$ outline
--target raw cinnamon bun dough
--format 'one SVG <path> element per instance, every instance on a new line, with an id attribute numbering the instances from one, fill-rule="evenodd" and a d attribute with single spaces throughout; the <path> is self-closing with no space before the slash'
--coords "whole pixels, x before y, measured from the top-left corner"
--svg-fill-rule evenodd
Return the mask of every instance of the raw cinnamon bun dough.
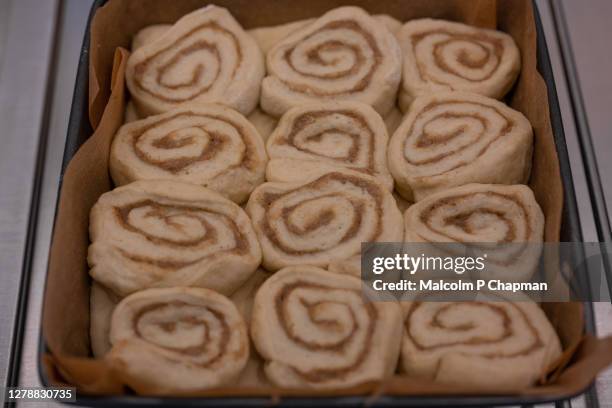
<path id="1" fill-rule="evenodd" d="M 247 118 L 255 127 L 264 142 L 266 142 L 271 134 L 274 130 L 278 122 L 278 120 L 262 111 L 257 107 Z"/>
<path id="2" fill-rule="evenodd" d="M 188 182 L 210 188 L 238 203 L 245 201 L 252 190 L 264 181 L 265 169 L 267 158 L 263 141 L 254 126 L 239 113 L 221 105 L 209 104 L 188 104 L 171 111 L 127 124 L 121 127 L 113 140 L 109 162 L 111 175 L 116 185 L 122 185 L 138 180 L 164 179 Z"/>
<path id="3" fill-rule="evenodd" d="M 255 28 L 247 31 L 256 41 L 265 55 L 278 43 L 294 32 L 307 26 L 316 21 L 316 18 L 311 18 L 274 26 L 262 27 Z M 393 34 L 397 33 L 402 27 L 402 23 L 396 19 L 388 15 L 381 14 L 372 16 L 382 24 Z"/>
<path id="4" fill-rule="evenodd" d="M 519 49 L 511 36 L 499 31 L 483 29 L 460 23 L 431 19 L 410 20 L 396 33 L 404 55 L 402 82 L 399 99 L 402 110 L 406 111 L 416 96 L 434 92 L 455 90 L 476 93 L 493 98 L 500 99 L 509 91 L 519 74 L 521 65 Z"/>
<path id="5" fill-rule="evenodd" d="M 267 181 L 298 182 L 313 178 L 324 173 L 345 168 L 374 176 L 389 190 L 393 190 L 393 180 L 387 168 L 386 161 L 388 138 L 383 120 L 370 106 L 361 103 L 344 101 L 338 102 L 325 102 L 314 104 L 306 104 L 291 109 L 283 115 L 278 125 L 268 140 L 266 147 L 270 159 L 266 171 Z"/>
<path id="6" fill-rule="evenodd" d="M 359 254 L 351 257 L 345 260 L 335 261 L 329 264 L 328 269 L 329 272 L 337 273 L 345 275 L 349 275 L 357 278 L 361 278 L 361 255 Z"/>
<path id="7" fill-rule="evenodd" d="M 154 24 L 143 28 L 136 33 L 132 39 L 131 47 L 131 51 L 133 52 L 145 45 L 149 44 L 162 37 L 162 35 L 169 31 L 172 26 L 171 24 Z"/>
<path id="8" fill-rule="evenodd" d="M 417 98 L 390 140 L 388 151 L 389 168 L 396 182 L 396 190 L 409 201 L 417 201 L 435 192 L 469 183 L 520 184 L 527 182 L 530 174 L 533 146 L 533 133 L 529 121 L 520 113 L 493 99 L 474 94 L 459 92 L 445 92 Z"/>
<path id="9" fill-rule="evenodd" d="M 247 211 L 251 218 L 263 250 L 263 265 L 267 270 L 274 271 L 286 266 L 306 264 L 327 268 L 330 263 L 347 259 L 360 253 L 362 242 L 375 241 L 401 241 L 403 233 L 402 217 L 390 192 L 376 178 L 347 170 L 338 170 L 304 183 L 292 183 L 270 182 L 262 184 L 252 194 L 247 204 Z"/>
<path id="10" fill-rule="evenodd" d="M 135 44 L 136 48 L 128 59 L 126 71 L 126 82 L 139 115 L 143 117 L 169 111 L 186 102 L 207 103 L 220 103 L 247 115 L 256 107 L 259 98 L 260 84 L 265 72 L 263 56 L 255 41 L 243 29 L 226 9 L 210 5 L 186 15 L 176 22 L 173 26 L 153 40 L 143 45 Z"/>
<path id="11" fill-rule="evenodd" d="M 154 287 L 191 286 L 204 287 L 228 294 L 237 289 L 260 265 L 261 251 L 250 221 L 244 211 L 237 205 L 209 189 L 186 183 L 155 180 L 135 182 L 103 194 L 91 210 L 90 221 L 90 238 L 92 243 L 89 248 L 88 260 L 92 277 L 121 297 L 142 289 Z"/>
<path id="12" fill-rule="evenodd" d="M 229 384 L 236 380 L 246 363 L 249 355 L 247 328 L 239 312 L 230 300 L 214 291 L 200 288 L 175 288 L 149 289 L 132 294 L 120 302 L 113 313 L 111 327 L 111 342 L 113 346 L 107 358 L 120 377 L 138 393 L 154 395 L 174 395 L 206 389 Z"/>
<path id="13" fill-rule="evenodd" d="M 95 281 L 93 281 L 90 290 L 90 340 L 93 357 L 102 358 L 111 348 L 110 339 L 110 330 L 111 318 L 113 311 L 119 300 L 119 298 L 103 286 Z"/>
<path id="14" fill-rule="evenodd" d="M 250 327 L 253 306 L 255 294 L 261 286 L 271 275 L 270 273 L 260 268 L 229 298 L 235 305 L 243 317 L 247 326 Z M 248 360 L 236 383 L 238 386 L 247 387 L 252 387 L 271 386 L 264 372 L 264 362 L 262 358 L 253 347 L 252 343 L 250 343 L 251 347 Z"/>
<path id="15" fill-rule="evenodd" d="M 308 102 L 319 102 L 327 100 L 342 100 L 359 101 L 370 105 L 382 115 L 390 111 L 395 103 L 395 96 L 400 82 L 402 58 L 400 48 L 393 34 L 381 23 L 358 7 L 341 7 L 330 11 L 312 23 L 295 31 L 273 47 L 267 54 L 267 75 L 262 84 L 261 106 L 263 110 L 277 118 L 292 107 Z"/>
<path id="16" fill-rule="evenodd" d="M 404 372 L 411 376 L 459 386 L 476 388 L 480 390 L 516 390 L 532 386 L 553 362 L 562 354 L 560 342 L 552 326 L 538 305 L 529 301 L 511 302 L 491 296 L 478 301 L 446 302 L 411 302 L 403 305 L 407 314 L 402 345 L 401 365 Z"/>
<path id="17" fill-rule="evenodd" d="M 253 308 L 251 334 L 256 347 L 266 361 L 265 373 L 276 386 L 291 388 L 339 389 L 356 385 L 364 382 L 381 380 L 394 372 L 397 362 L 401 333 L 401 310 L 397 302 L 367 302 L 362 295 L 361 280 L 352 277 L 335 274 L 312 266 L 297 266 L 286 268 L 276 273 L 263 284 L 257 293 Z"/>
<path id="18" fill-rule="evenodd" d="M 472 251 L 481 251 L 487 254 L 486 268 L 481 273 L 482 278 L 494 278 L 509 281 L 528 281 L 538 266 L 544 233 L 544 215 L 529 187 L 522 185 L 505 186 L 496 185 L 470 184 L 434 194 L 412 205 L 405 213 L 405 242 L 422 243 L 466 243 Z"/>
<path id="19" fill-rule="evenodd" d="M 278 43 L 286 38 L 291 34 L 299 29 L 301 29 L 308 25 L 313 23 L 316 19 L 313 18 L 309 19 L 300 20 L 274 26 L 258 27 L 247 31 L 247 33 L 253 37 L 259 46 L 264 55 L 265 55 Z"/>

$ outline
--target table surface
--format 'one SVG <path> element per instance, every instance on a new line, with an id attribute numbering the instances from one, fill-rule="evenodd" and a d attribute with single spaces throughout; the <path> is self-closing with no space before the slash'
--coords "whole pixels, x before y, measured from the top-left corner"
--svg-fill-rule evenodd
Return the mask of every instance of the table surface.
<path id="1" fill-rule="evenodd" d="M 79 52 L 91 0 L 51 0 L 44 2 L 33 0 L 2 0 L 0 4 L 0 121 L 4 146 L 0 151 L 0 191 L 11 193 L 0 195 L 0 324 L 0 385 L 4 383 L 17 306 L 17 289 L 21 283 L 21 272 L 24 266 L 31 202 L 36 193 L 32 180 L 39 174 L 40 187 L 38 213 L 32 251 L 24 341 L 20 364 L 19 383 L 23 386 L 39 386 L 36 361 L 42 297 L 61 163 Z M 610 129 L 609 108 L 612 104 L 612 81 L 608 76 L 612 69 L 612 27 L 607 21 L 612 14 L 612 2 L 605 0 L 592 0 L 586 8 L 583 2 L 563 0 L 568 22 L 601 175 L 612 173 L 612 137 L 606 133 Z M 585 241 L 598 241 L 574 122 L 558 49 L 551 13 L 547 0 L 537 0 L 549 45 L 565 130 Z M 612 334 L 612 308 L 609 303 L 595 303 L 597 330 L 600 335 Z M 598 377 L 597 385 L 600 405 L 612 407 L 612 369 Z M 604 185 L 608 206 L 612 206 L 612 182 Z M 572 399 L 572 406 L 584 406 L 584 397 Z M 36 167 L 38 153 L 45 158 L 42 167 Z M 36 403 L 36 407 L 57 407 L 55 403 Z M 19 173 L 10 170 L 18 165 Z M 51 46 L 55 33 L 55 49 Z M 58 11 L 58 19 L 51 18 Z"/>

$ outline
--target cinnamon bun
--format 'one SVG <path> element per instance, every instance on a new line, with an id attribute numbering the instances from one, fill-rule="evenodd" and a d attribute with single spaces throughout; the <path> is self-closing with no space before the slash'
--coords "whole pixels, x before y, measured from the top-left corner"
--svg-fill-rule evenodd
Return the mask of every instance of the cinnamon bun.
<path id="1" fill-rule="evenodd" d="M 332 273 L 310 266 L 296 266 L 286 268 L 276 273 L 263 284 L 257 293 L 253 308 L 251 332 L 256 348 L 266 361 L 265 372 L 269 379 L 278 386 L 288 388 L 338 389 L 352 386 L 369 381 L 379 381 L 393 373 L 396 367 L 401 334 L 401 309 L 397 302 L 368 302 L 362 295 L 360 279 Z"/>
<path id="2" fill-rule="evenodd" d="M 139 290 L 152 287 L 195 286 L 208 288 L 229 294 L 238 288 L 260 265 L 261 251 L 249 218 L 239 206 L 210 190 L 191 184 L 156 180 L 135 182 L 103 194 L 91 210 L 90 221 L 90 244 L 88 256 L 91 277 L 122 297 Z"/>
<path id="3" fill-rule="evenodd" d="M 270 159 L 266 171 L 266 179 L 270 181 L 297 182 L 337 169 L 345 168 L 374 176 L 389 190 L 393 190 L 393 180 L 387 168 L 386 157 L 388 138 L 382 118 L 369 106 L 360 102 L 324 102 L 316 104 L 307 104 L 290 109 L 281 119 L 278 125 L 268 140 L 266 146 Z"/>
<path id="4" fill-rule="evenodd" d="M 273 47 L 267 55 L 267 66 L 268 76 L 263 80 L 262 87 L 261 105 L 264 111 L 276 117 L 280 116 L 292 107 L 308 102 L 320 102 L 326 100 L 346 100 L 363 102 L 370 105 L 382 115 L 390 111 L 395 103 L 395 97 L 401 77 L 401 50 L 393 34 L 380 22 L 358 7 L 341 7 L 330 11 L 312 23 L 295 31 Z"/>
<path id="5" fill-rule="evenodd" d="M 294 32 L 307 26 L 316 21 L 316 18 L 311 18 L 274 26 L 262 27 L 255 28 L 247 31 L 257 42 L 264 54 L 266 54 L 278 43 Z M 373 16 L 378 22 L 382 24 L 392 33 L 396 33 L 402 28 L 402 23 L 388 15 L 382 14 Z"/>
<path id="6" fill-rule="evenodd" d="M 483 277 L 501 279 L 507 281 L 526 281 L 533 275 L 540 261 L 544 231 L 544 216 L 530 189 L 523 185 L 504 186 L 497 185 L 471 184 L 434 194 L 412 205 L 405 213 L 405 241 L 416 243 L 453 243 L 466 244 L 473 250 L 481 250 L 487 254 L 486 270 L 481 273 Z"/>
<path id="7" fill-rule="evenodd" d="M 154 24 L 143 28 L 136 33 L 132 39 L 131 47 L 131 51 L 133 52 L 145 45 L 149 44 L 153 42 L 161 37 L 172 28 L 172 24 Z"/>
<path id="8" fill-rule="evenodd" d="M 402 369 L 410 376 L 433 380 L 438 382 L 484 390 L 519 389 L 533 385 L 561 354 L 560 342 L 551 324 L 537 304 L 528 301 L 510 302 L 494 297 L 489 297 L 484 300 L 456 302 L 411 302 L 404 305 L 407 312 L 401 355 Z"/>
<path id="9" fill-rule="evenodd" d="M 263 56 L 255 41 L 243 29 L 226 9 L 210 5 L 186 15 L 179 20 L 170 28 L 152 41 L 137 47 L 128 59 L 126 71 L 126 82 L 140 117 L 144 117 L 168 111 L 188 102 L 205 103 L 220 103 L 247 115 L 256 107 L 259 98 L 260 84 L 265 72 Z"/>
<path id="10" fill-rule="evenodd" d="M 319 266 L 325 268 L 331 263 L 349 258 L 360 253 L 362 242 L 373 241 L 401 241 L 403 230 L 401 215 L 390 192 L 375 178 L 355 172 L 344 170 L 328 173 L 306 183 L 289 183 L 271 182 L 262 184 L 252 194 L 247 205 L 247 211 L 251 217 L 263 251 L 263 266 L 272 272 L 286 266 L 305 264 Z"/>
<path id="11" fill-rule="evenodd" d="M 400 107 L 405 111 L 417 96 L 434 92 L 455 90 L 476 93 L 493 98 L 500 99 L 507 93 L 515 81 L 520 71 L 520 52 L 512 37 L 499 31 L 478 28 L 460 23 L 431 19 L 420 19 L 407 22 L 399 31 L 397 36 L 404 55 L 402 86 L 400 92 Z"/>
<path id="12" fill-rule="evenodd" d="M 229 299 L 211 290 L 206 289 L 177 287 L 178 288 L 149 289 L 130 295 L 118 304 L 112 316 L 111 329 L 112 349 L 106 357 L 121 378 L 137 392 L 160 395 L 172 395 L 183 392 L 193 392 L 231 383 L 236 379 L 246 363 L 249 355 L 247 328 L 239 312 Z"/>
<path id="13" fill-rule="evenodd" d="M 417 98 L 390 140 L 388 152 L 389 168 L 395 180 L 398 192 L 409 201 L 419 200 L 434 192 L 470 183 L 515 184 L 527 183 L 530 174 L 533 146 L 533 133 L 529 121 L 520 113 L 495 100 L 474 94 L 455 92 L 445 92 Z"/>
<path id="14" fill-rule="evenodd" d="M 116 185 L 122 185 L 138 180 L 164 179 L 188 182 L 210 188 L 238 203 L 245 201 L 252 190 L 264 181 L 267 158 L 263 141 L 254 126 L 237 112 L 221 105 L 207 104 L 188 104 L 171 111 L 127 124 L 121 127 L 113 140 L 109 162 L 111 175 Z"/>

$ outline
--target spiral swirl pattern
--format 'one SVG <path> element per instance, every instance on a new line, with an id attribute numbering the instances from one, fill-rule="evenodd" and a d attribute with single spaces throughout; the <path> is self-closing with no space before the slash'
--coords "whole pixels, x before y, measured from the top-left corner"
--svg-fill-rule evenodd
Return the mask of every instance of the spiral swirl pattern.
<path id="1" fill-rule="evenodd" d="M 487 255 L 487 266 L 485 274 L 509 281 L 527 280 L 532 276 L 539 262 L 544 231 L 544 216 L 531 191 L 527 186 L 519 185 L 510 186 L 472 184 L 435 194 L 411 206 L 405 213 L 405 242 L 447 243 L 467 243 L 472 250 L 482 249 Z"/>
<path id="2" fill-rule="evenodd" d="M 477 95 L 457 92 L 445 92 L 417 98 L 399 127 L 391 138 L 389 149 L 389 167 L 397 183 L 399 192 L 407 199 L 417 201 L 434 192 L 469 183 L 516 184 L 525 183 L 529 178 L 533 146 L 533 133 L 529 121 L 520 113 L 495 100 Z"/>
<path id="3" fill-rule="evenodd" d="M 380 185 L 376 179 L 351 171 L 336 171 L 326 174 L 304 184 L 288 183 L 265 183 L 254 191 L 247 205 L 247 211 L 251 217 L 263 251 L 263 266 L 269 270 L 276 270 L 286 266 L 305 264 L 327 267 L 331 262 L 346 259 L 359 253 L 363 241 L 399 241 L 402 235 L 401 215 L 390 192 Z"/>
<path id="4" fill-rule="evenodd" d="M 540 308 L 534 303 L 528 301 L 513 303 L 489 297 L 481 301 L 449 302 L 413 302 L 405 305 L 407 312 L 402 350 L 402 368 L 410 375 L 458 385 L 476 386 L 482 389 L 519 388 L 533 385 L 550 364 L 561 354 L 560 342 L 553 328 Z"/>
<path id="5" fill-rule="evenodd" d="M 383 120 L 370 106 L 353 102 L 328 102 L 317 104 L 300 106 L 292 109 L 284 115 L 267 143 L 267 150 L 270 157 L 265 177 L 270 181 L 302 181 L 316 174 L 320 174 L 336 169 L 346 168 L 374 176 L 381 180 L 390 191 L 393 187 L 393 181 L 386 167 L 386 148 L 388 140 Z"/>
<path id="6" fill-rule="evenodd" d="M 225 293 L 230 293 L 242 284 L 256 269 L 260 262 L 261 252 L 249 219 L 241 208 L 210 190 L 190 184 L 159 181 L 141 181 L 116 189 L 101 196 L 91 212 L 90 233 L 92 243 L 89 250 L 90 275 L 121 296 L 149 287 L 190 286 L 206 287 Z"/>
<path id="7" fill-rule="evenodd" d="M 204 186 L 219 192 L 234 201 L 240 203 L 246 200 L 255 186 L 263 182 L 267 157 L 264 144 L 256 130 L 244 117 L 228 108 L 217 105 L 199 104 L 185 106 L 164 114 L 155 116 L 123 126 L 116 135 L 111 148 L 110 169 L 115 184 L 124 185 L 136 180 L 165 179 L 183 181 Z"/>
<path id="8" fill-rule="evenodd" d="M 300 266 L 286 268 L 276 273 L 263 284 L 255 298 L 251 329 L 255 346 L 266 361 L 265 372 L 272 382 L 283 387 L 337 388 L 350 386 L 366 381 L 379 380 L 393 371 L 397 360 L 401 330 L 401 312 L 398 304 L 394 302 L 366 303 L 361 295 L 361 282 L 355 278 L 331 273 L 315 267 Z"/>
<path id="9" fill-rule="evenodd" d="M 314 102 L 327 99 L 360 101 L 373 106 L 382 116 L 392 108 L 401 77 L 401 51 L 393 35 L 384 25 L 358 7 L 340 7 L 327 13 L 312 23 L 295 31 L 271 50 L 267 56 L 268 77 L 262 82 L 262 97 L 261 104 L 264 110 L 275 116 L 279 116 L 292 107 L 307 102 Z"/>
<path id="10" fill-rule="evenodd" d="M 457 90 L 471 92 L 498 99 L 502 98 L 515 81 L 520 70 L 520 53 L 512 37 L 499 31 L 482 29 L 462 24 L 439 20 L 424 19 L 407 22 L 400 30 L 398 36 L 404 55 L 403 85 L 400 97 L 400 105 L 405 111 L 414 98 L 423 94 L 439 91 Z"/>
<path id="11" fill-rule="evenodd" d="M 134 294 L 121 301 L 113 314 L 111 325 L 111 342 L 113 346 L 108 357 L 112 364 L 117 366 L 128 384 L 140 392 L 151 392 L 155 394 L 169 394 L 182 391 L 196 391 L 226 384 L 237 377 L 248 360 L 249 349 L 246 325 L 236 308 L 229 299 L 211 290 L 195 288 L 167 288 L 146 290 Z"/>
<path id="12" fill-rule="evenodd" d="M 134 50 L 128 61 L 126 73 L 127 84 L 140 116 L 144 117 L 168 111 L 186 102 L 211 102 L 223 104 L 235 109 L 246 115 L 256 107 L 259 96 L 260 84 L 265 72 L 263 57 L 255 41 L 245 33 L 243 29 L 227 10 L 216 6 L 208 6 L 188 14 L 156 38 Z"/>

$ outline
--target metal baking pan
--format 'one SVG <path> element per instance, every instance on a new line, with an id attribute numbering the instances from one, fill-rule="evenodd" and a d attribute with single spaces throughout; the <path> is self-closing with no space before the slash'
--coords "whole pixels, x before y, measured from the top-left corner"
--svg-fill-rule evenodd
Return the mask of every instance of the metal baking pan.
<path id="1" fill-rule="evenodd" d="M 384 407 L 421 406 L 441 407 L 458 406 L 462 407 L 507 405 L 524 406 L 552 402 L 556 402 L 556 406 L 565 406 L 564 402 L 553 396 L 424 396 L 406 397 L 384 396 L 378 397 L 374 400 L 366 396 L 342 397 L 284 397 L 278 401 L 274 401 L 270 398 L 252 397 L 177 398 L 165 397 L 145 397 L 133 395 L 113 396 L 96 396 L 80 394 L 77 389 L 77 400 L 75 405 L 97 407 L 137 407 L 152 406 L 175 407 L 183 406 L 232 407 L 249 407 L 275 405 L 289 407 L 327 406 L 346 407 L 371 405 Z M 566 242 L 579 242 L 583 240 L 568 154 L 553 74 L 543 29 L 537 7 L 534 0 L 533 5 L 535 14 L 537 37 L 537 68 L 547 85 L 550 110 L 550 118 L 557 150 L 564 190 L 564 204 L 560 240 Z M 80 55 L 60 179 L 60 189 L 66 166 L 78 149 L 92 133 L 88 112 L 90 23 L 94 14 L 108 0 L 95 0 L 90 13 Z M 47 350 L 41 331 L 39 343 L 38 370 L 42 386 L 52 385 L 42 366 L 42 356 Z M 593 334 L 595 330 L 593 307 L 591 303 L 585 303 L 585 315 L 586 331 Z M 587 389 L 587 403 L 594 408 L 598 406 L 594 385 Z"/>

